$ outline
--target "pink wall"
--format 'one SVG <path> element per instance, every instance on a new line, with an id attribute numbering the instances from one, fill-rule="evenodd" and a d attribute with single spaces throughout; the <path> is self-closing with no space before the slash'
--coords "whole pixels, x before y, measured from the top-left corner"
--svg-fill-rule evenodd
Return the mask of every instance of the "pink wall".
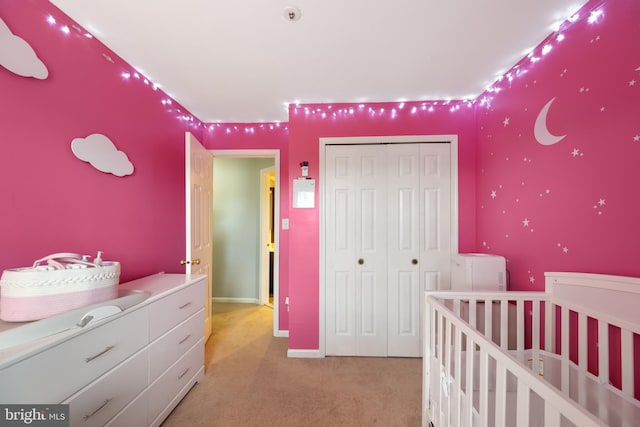
<path id="1" fill-rule="evenodd" d="M 288 168 L 288 149 L 289 133 L 287 124 L 275 123 L 217 123 L 205 125 L 202 139 L 203 144 L 207 149 L 223 150 L 280 150 L 280 218 L 288 218 L 289 212 L 288 193 L 289 189 Z M 288 268 L 289 246 L 288 235 L 286 231 L 279 231 L 279 313 L 278 325 L 280 330 L 289 330 L 289 319 L 285 304 L 285 298 L 289 293 Z"/>
<path id="2" fill-rule="evenodd" d="M 4 140 L 0 147 L 0 194 L 2 201 L 0 228 L 0 270 L 30 264 L 34 258 L 57 251 L 92 253 L 103 249 L 107 258 L 122 261 L 122 281 L 161 271 L 181 272 L 178 260 L 184 256 L 184 131 L 193 131 L 209 149 L 281 149 L 281 218 L 290 218 L 290 231 L 281 233 L 280 296 L 292 298 L 289 318 L 281 300 L 281 328 L 289 327 L 291 349 L 318 349 L 319 340 L 319 209 L 290 209 L 289 180 L 299 174 L 299 162 L 310 161 L 310 177 L 319 178 L 319 137 L 436 134 L 459 135 L 460 251 L 497 253 L 507 256 L 513 289 L 542 289 L 544 270 L 576 270 L 615 274 L 640 275 L 633 244 L 640 236 L 640 201 L 633 186 L 639 181 L 640 118 L 640 4 L 635 0 L 618 0 L 604 3 L 603 14 L 592 25 L 582 20 L 562 28 L 563 41 L 548 40 L 553 49 L 543 57 L 539 48 L 534 54 L 540 61 L 524 60 L 511 76 L 494 86 L 501 91 L 488 92 L 471 109 L 463 103 L 408 103 L 311 105 L 291 106 L 289 129 L 268 129 L 255 125 L 206 125 L 206 129 L 177 103 L 139 78 L 123 78 L 123 72 L 133 73 L 131 67 L 98 42 L 73 29 L 67 35 L 61 29 L 74 23 L 45 0 L 2 0 L 0 15 L 13 32 L 28 41 L 50 70 L 48 80 L 20 77 L 0 67 L 1 106 L 0 127 Z M 135 167 L 134 175 L 122 178 L 101 173 L 71 155 L 70 140 L 93 133 L 103 133 L 128 155 Z M 534 135 L 534 123 L 543 106 L 553 98 L 546 123 L 551 134 L 567 136 L 554 145 L 540 145 Z M 47 15 L 53 15 L 57 23 L 47 23 Z"/>
<path id="3" fill-rule="evenodd" d="M 445 105 L 441 102 L 417 103 L 400 103 L 309 105 L 291 106 L 289 114 L 289 179 L 300 176 L 300 162 L 309 161 L 309 177 L 319 179 L 319 138 L 324 137 L 404 135 L 431 135 L 458 134 L 459 152 L 459 246 L 462 251 L 472 251 L 475 238 L 475 115 L 474 108 L 458 102 Z M 289 317 L 289 348 L 298 350 L 319 349 L 319 196 L 323 182 L 316 181 L 316 209 L 290 209 L 289 251 L 289 293 L 291 303 Z"/>
<path id="4" fill-rule="evenodd" d="M 544 271 L 581 271 L 636 276 L 640 275 L 637 242 L 640 238 L 640 199 L 637 188 L 640 178 L 640 33 L 640 3 L 636 0 L 617 0 L 604 3 L 599 9 L 602 13 L 594 23 L 587 23 L 588 13 L 582 13 L 580 21 L 561 27 L 562 42 L 553 37 L 546 42 L 553 49 L 545 55 L 541 54 L 542 45 L 535 50 L 536 63 L 526 58 L 520 65 L 518 74 L 512 69 L 513 81 L 505 79 L 496 86 L 501 91 L 486 93 L 491 106 L 478 106 L 477 240 L 475 246 L 482 251 L 506 256 L 513 290 L 544 289 Z M 550 134 L 564 137 L 553 145 L 541 145 L 534 134 L 534 124 L 542 107 L 553 99 L 546 122 Z M 602 2 L 590 2 L 585 8 L 590 9 Z"/>
<path id="5" fill-rule="evenodd" d="M 97 249 L 105 252 L 105 258 L 122 262 L 121 282 L 161 271 L 184 272 L 179 262 L 185 251 L 184 162 L 184 133 L 188 130 L 198 134 L 198 122 L 183 120 L 189 113 L 176 103 L 166 104 L 167 95 L 133 76 L 126 80 L 121 73 L 133 73 L 132 68 L 99 42 L 72 28 L 74 23 L 46 0 L 3 0 L 0 4 L 0 16 L 12 31 L 30 44 L 50 71 L 46 80 L 18 76 L 0 66 L 0 125 L 2 140 L 0 147 L 0 194 L 1 198 L 0 243 L 0 270 L 29 265 L 37 258 L 54 252 L 69 251 L 95 255 Z M 136 168 L 133 174 L 122 178 L 100 172 L 72 155 L 71 140 L 94 133 L 106 134 L 129 158 Z M 56 24 L 46 21 L 49 14 L 56 20 Z M 62 32 L 63 26 L 71 27 L 69 33 Z"/>

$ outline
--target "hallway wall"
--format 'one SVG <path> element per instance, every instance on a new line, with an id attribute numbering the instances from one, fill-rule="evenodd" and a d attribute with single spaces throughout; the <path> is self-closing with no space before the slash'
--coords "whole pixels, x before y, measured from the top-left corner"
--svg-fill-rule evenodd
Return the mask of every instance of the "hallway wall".
<path id="1" fill-rule="evenodd" d="M 260 169 L 275 165 L 273 158 L 236 158 L 214 157 L 213 243 L 213 271 L 212 276 L 213 298 L 222 298 L 242 301 L 259 300 L 260 202 Z"/>

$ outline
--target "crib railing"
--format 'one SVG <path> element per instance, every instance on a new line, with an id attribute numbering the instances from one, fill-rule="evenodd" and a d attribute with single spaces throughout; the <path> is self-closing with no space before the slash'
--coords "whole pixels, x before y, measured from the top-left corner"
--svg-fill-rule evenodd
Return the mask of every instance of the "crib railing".
<path id="1" fill-rule="evenodd" d="M 513 416 L 512 404 L 508 403 L 507 394 L 515 399 L 515 421 L 517 426 L 530 427 L 532 392 L 539 397 L 544 409 L 543 426 L 548 427 L 560 427 L 563 418 L 580 427 L 601 426 L 606 425 L 568 397 L 567 391 L 549 385 L 542 376 L 542 367 L 537 364 L 542 350 L 555 351 L 555 331 L 554 322 L 557 310 L 548 293 L 534 292 L 475 293 L 427 292 L 425 296 L 425 330 L 424 344 L 423 423 L 427 426 L 431 422 L 438 427 L 460 426 L 501 427 L 511 426 L 514 421 L 506 415 L 510 411 Z M 532 363 L 530 367 L 515 358 L 512 351 L 520 352 L 530 350 Z M 561 315 L 563 336 L 568 336 L 569 315 Z M 569 354 L 567 350 L 562 343 L 562 354 Z M 439 386 L 432 389 L 434 382 Z M 570 363 L 568 356 L 564 362 Z"/>
<path id="2" fill-rule="evenodd" d="M 563 362 L 562 366 L 574 365 L 582 371 L 587 371 L 597 376 L 600 382 L 607 385 L 627 399 L 639 403 L 636 382 L 639 376 L 634 344 L 640 334 L 640 278 L 580 273 L 546 273 L 546 293 L 552 295 L 549 305 L 550 309 L 545 311 L 545 341 L 544 348 L 548 351 L 559 355 Z M 563 369 L 561 388 L 568 393 L 569 382 L 568 369 Z M 587 399 L 578 393 L 578 400 Z M 570 346 L 573 340 L 575 342 L 573 352 Z M 614 355 L 614 359 L 610 360 L 610 354 Z"/>

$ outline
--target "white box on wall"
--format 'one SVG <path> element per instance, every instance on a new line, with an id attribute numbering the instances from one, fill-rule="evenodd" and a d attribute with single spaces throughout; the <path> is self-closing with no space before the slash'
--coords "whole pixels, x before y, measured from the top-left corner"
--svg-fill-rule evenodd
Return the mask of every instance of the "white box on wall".
<path id="1" fill-rule="evenodd" d="M 475 253 L 468 253 L 466 254 L 456 254 L 452 258 L 451 290 L 456 291 L 474 292 L 491 291 L 506 291 L 506 261 L 504 257 L 496 255 Z"/>

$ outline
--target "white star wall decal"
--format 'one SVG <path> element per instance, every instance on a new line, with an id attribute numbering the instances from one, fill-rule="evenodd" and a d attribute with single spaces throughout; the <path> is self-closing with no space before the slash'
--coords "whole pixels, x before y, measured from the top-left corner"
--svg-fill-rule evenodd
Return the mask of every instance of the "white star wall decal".
<path id="1" fill-rule="evenodd" d="M 504 121 L 503 122 L 503 126 L 505 127 L 509 125 L 510 118 L 509 117 L 505 117 Z"/>
<path id="2" fill-rule="evenodd" d="M 524 227 L 529 227 L 530 220 L 526 218 L 522 221 Z"/>
<path id="3" fill-rule="evenodd" d="M 633 138 L 633 141 L 636 142 L 640 142 L 640 134 L 636 134 Z"/>
<path id="4" fill-rule="evenodd" d="M 599 216 L 603 215 L 603 209 L 606 204 L 606 200 L 604 198 L 600 198 L 596 204 L 594 204 L 593 209 L 596 210 L 598 216 L 599 214 Z"/>
<path id="5" fill-rule="evenodd" d="M 631 87 L 635 86 L 636 81 L 635 79 L 631 79 L 633 80 L 629 81 L 629 86 Z"/>

